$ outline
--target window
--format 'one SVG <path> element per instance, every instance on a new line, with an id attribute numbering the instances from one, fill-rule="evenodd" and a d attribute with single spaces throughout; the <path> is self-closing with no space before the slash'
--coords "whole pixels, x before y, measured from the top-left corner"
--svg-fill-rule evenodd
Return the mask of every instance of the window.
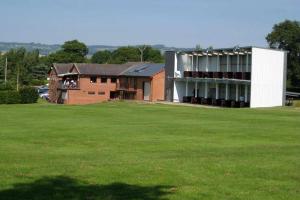
<path id="1" fill-rule="evenodd" d="M 99 93 L 98 91 L 98 95 L 105 95 L 105 92 L 104 91 L 100 91 Z"/>
<path id="2" fill-rule="evenodd" d="M 91 95 L 95 95 L 95 92 L 93 91 L 88 91 L 88 94 Z"/>
<path id="3" fill-rule="evenodd" d="M 111 78 L 111 83 L 116 83 L 117 82 L 117 78 Z"/>
<path id="4" fill-rule="evenodd" d="M 93 77 L 95 76 L 91 77 L 90 78 L 90 83 L 96 83 L 97 81 L 97 77 Z"/>
<path id="5" fill-rule="evenodd" d="M 101 83 L 107 83 L 107 78 L 102 77 L 101 79 Z"/>

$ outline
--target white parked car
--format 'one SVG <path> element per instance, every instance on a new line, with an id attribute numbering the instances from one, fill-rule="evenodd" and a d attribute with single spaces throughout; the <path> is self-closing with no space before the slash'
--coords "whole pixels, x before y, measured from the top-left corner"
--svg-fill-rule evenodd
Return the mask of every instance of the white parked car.
<path id="1" fill-rule="evenodd" d="M 49 93 L 47 92 L 43 93 L 41 93 L 39 94 L 40 98 L 47 100 L 49 99 Z"/>

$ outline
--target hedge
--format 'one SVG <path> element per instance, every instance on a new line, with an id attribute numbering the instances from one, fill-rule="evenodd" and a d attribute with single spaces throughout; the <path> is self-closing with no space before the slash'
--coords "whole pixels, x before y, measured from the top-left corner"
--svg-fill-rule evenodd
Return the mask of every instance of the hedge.
<path id="1" fill-rule="evenodd" d="M 35 103 L 36 103 L 39 97 L 39 95 L 37 89 L 32 87 L 25 87 L 21 88 L 19 92 L 20 96 L 20 100 L 22 104 Z"/>
<path id="2" fill-rule="evenodd" d="M 14 104 L 23 103 L 21 104 L 36 103 L 37 101 L 39 96 L 37 91 L 38 90 L 32 87 L 23 87 L 25 88 L 21 88 L 19 92 L 12 90 L 8 90 L 0 91 L 0 104 Z"/>
<path id="3" fill-rule="evenodd" d="M 17 104 L 21 102 L 21 100 L 19 92 L 15 91 L 8 90 L 6 91 L 0 91 L 0 104 Z"/>

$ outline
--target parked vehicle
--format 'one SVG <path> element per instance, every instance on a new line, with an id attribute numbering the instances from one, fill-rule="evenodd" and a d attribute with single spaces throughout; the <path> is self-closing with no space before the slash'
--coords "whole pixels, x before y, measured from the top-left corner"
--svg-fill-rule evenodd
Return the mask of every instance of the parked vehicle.
<path id="1" fill-rule="evenodd" d="M 49 99 L 49 93 L 47 92 L 43 93 L 41 93 L 39 94 L 40 98 L 47 100 Z"/>
<path id="2" fill-rule="evenodd" d="M 49 89 L 48 86 L 40 86 L 42 87 L 38 87 L 38 91 L 40 98 L 47 100 L 49 99 L 49 92 L 48 94 Z"/>

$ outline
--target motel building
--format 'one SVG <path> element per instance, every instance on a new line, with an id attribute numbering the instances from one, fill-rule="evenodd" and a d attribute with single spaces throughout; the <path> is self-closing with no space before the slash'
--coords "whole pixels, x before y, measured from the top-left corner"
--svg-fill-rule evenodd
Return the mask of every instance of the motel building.
<path id="1" fill-rule="evenodd" d="M 178 52 L 172 51 L 166 52 L 165 75 L 165 98 L 167 101 L 200 104 L 228 107 L 266 107 L 281 106 L 285 105 L 286 72 L 287 52 L 278 50 L 254 47 L 234 47 L 236 48 L 216 49 L 211 49 L 195 51 Z"/>

